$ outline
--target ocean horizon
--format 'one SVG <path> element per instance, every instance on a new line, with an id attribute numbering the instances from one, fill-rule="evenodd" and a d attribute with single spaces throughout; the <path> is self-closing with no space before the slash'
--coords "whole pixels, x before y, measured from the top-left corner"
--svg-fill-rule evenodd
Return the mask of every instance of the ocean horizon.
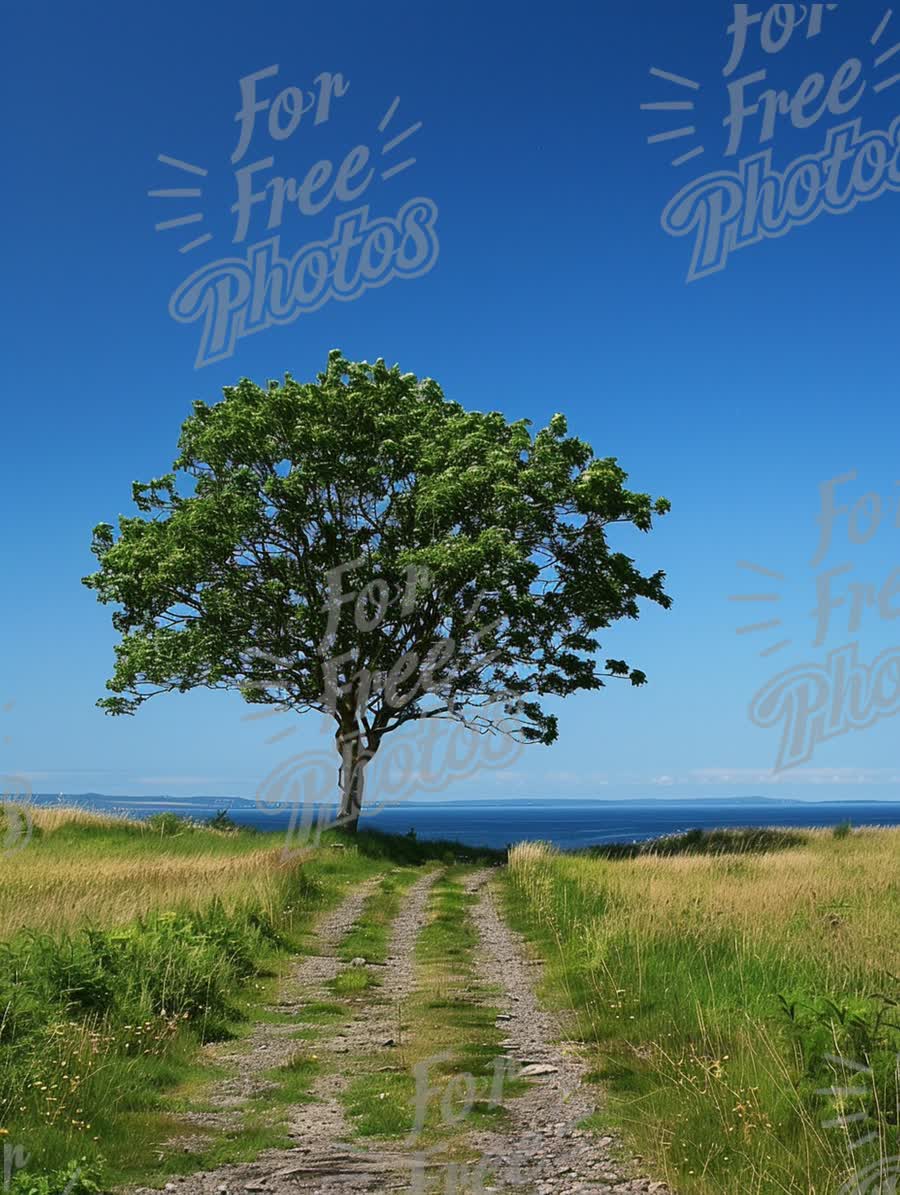
<path id="1" fill-rule="evenodd" d="M 766 826 L 786 828 L 825 828 L 849 821 L 856 826 L 900 826 L 900 801 L 831 799 L 813 800 L 773 797 L 652 797 L 632 798 L 461 798 L 450 800 L 410 801 L 373 807 L 360 818 L 360 827 L 398 835 L 414 831 L 420 839 L 449 839 L 466 845 L 502 848 L 517 841 L 547 841 L 564 850 L 609 843 L 641 841 L 698 828 L 706 830 Z M 31 800 L 40 805 L 64 804 L 142 819 L 161 812 L 172 812 L 203 822 L 225 808 L 235 824 L 285 833 L 301 819 L 291 805 L 260 806 L 252 798 L 234 797 L 111 796 L 88 792 L 84 794 L 35 794 Z"/>

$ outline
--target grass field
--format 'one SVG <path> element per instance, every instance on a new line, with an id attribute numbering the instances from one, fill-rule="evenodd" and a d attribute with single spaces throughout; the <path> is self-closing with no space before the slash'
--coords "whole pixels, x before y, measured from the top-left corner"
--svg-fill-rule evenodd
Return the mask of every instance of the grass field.
<path id="1" fill-rule="evenodd" d="M 312 948 L 314 919 L 359 881 L 380 876 L 357 925 L 338 947 L 345 965 L 320 1011 L 324 1021 L 377 1000 L 390 926 L 421 867 L 442 866 L 415 949 L 418 991 L 398 1026 L 397 1058 L 387 1072 L 376 1055 L 348 1058 L 353 1076 L 343 1099 L 361 1139 L 400 1139 L 411 1130 L 416 1067 L 444 1045 L 449 1057 L 428 1072 L 437 1090 L 465 1071 L 487 1092 L 502 1030 L 495 1026 L 490 991 L 475 990 L 473 966 L 477 947 L 464 880 L 470 866 L 501 861 L 487 852 L 376 835 L 326 836 L 320 846 L 285 855 L 281 836 L 192 825 L 168 815 L 143 823 L 56 808 L 33 810 L 34 841 L 3 859 L 0 877 L 0 1130 L 11 1195 L 58 1195 L 76 1165 L 80 1176 L 67 1195 L 91 1195 L 93 1182 L 136 1180 L 174 1169 L 160 1151 L 176 1129 L 180 1100 L 191 1101 L 211 1079 L 204 1043 L 243 1035 L 254 1021 L 275 1015 L 266 1007 L 291 956 Z M 607 1095 L 600 1130 L 612 1119 L 649 1174 L 667 1179 L 679 1195 L 825 1195 L 900 1150 L 898 1099 L 900 1084 L 900 831 L 721 832 L 565 856 L 538 844 L 513 849 L 503 883 L 509 916 L 547 961 L 545 997 L 574 1017 L 573 1029 L 594 1059 L 593 1077 Z M 302 1097 L 320 1066 L 312 1027 L 299 1034 L 297 1055 L 277 1076 L 278 1088 L 252 1106 L 238 1136 L 216 1143 L 209 1163 L 247 1158 L 274 1141 L 271 1109 Z M 434 1097 L 422 1138 L 455 1154 L 457 1134 L 441 1121 Z M 478 1103 L 487 1124 L 502 1113 Z M 359 954 L 372 966 L 350 966 Z"/>
<path id="2" fill-rule="evenodd" d="M 284 841 L 278 836 L 216 831 L 166 819 L 153 824 L 103 816 L 76 809 L 32 807 L 35 841 L 4 858 L 0 874 L 0 941 L 27 927 L 54 934 L 87 923 L 106 928 L 127 924 L 155 909 L 203 906 L 213 893 L 229 907 L 249 900 L 274 910 L 282 896 L 279 880 L 285 873 Z"/>
<path id="3" fill-rule="evenodd" d="M 281 835 L 201 827 L 167 815 L 144 823 L 61 808 L 31 810 L 35 832 L 28 846 L 3 858 L 0 876 L 0 1136 L 11 1161 L 13 1195 L 25 1194 L 40 1177 L 36 1195 L 62 1190 L 68 1167 L 79 1166 L 81 1178 L 68 1195 L 88 1195 L 93 1178 L 126 1179 L 137 1159 L 152 1159 L 173 1130 L 168 1093 L 202 1082 L 201 1045 L 245 1032 L 290 956 L 308 945 L 314 917 L 360 880 L 436 857 L 456 858 L 448 846 L 362 833 L 354 843 L 327 834 L 319 847 L 286 855 Z"/>
<path id="4" fill-rule="evenodd" d="M 579 1034 L 596 1058 L 596 1078 L 609 1091 L 611 1114 L 635 1152 L 682 1195 L 810 1195 L 838 1191 L 851 1175 L 898 1153 L 898 1100 L 900 1057 L 900 831 L 864 830 L 764 836 L 720 836 L 712 843 L 699 836 L 685 853 L 636 853 L 635 857 L 565 856 L 539 845 L 521 845 L 511 852 L 507 891 L 510 916 L 548 960 L 548 997 L 574 1013 Z"/>

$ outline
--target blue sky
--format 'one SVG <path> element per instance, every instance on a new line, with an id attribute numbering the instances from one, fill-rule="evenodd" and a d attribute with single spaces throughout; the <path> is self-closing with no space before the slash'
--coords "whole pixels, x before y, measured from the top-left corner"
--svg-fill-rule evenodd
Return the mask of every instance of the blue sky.
<path id="1" fill-rule="evenodd" d="M 129 511 L 131 482 L 166 471 L 192 400 L 211 400 L 238 377 L 312 376 L 335 345 L 355 359 L 382 357 L 440 381 L 451 399 L 543 423 L 560 410 L 601 455 L 618 455 L 636 488 L 670 497 L 674 511 L 649 537 L 618 541 L 649 568 L 665 568 L 676 606 L 606 635 L 602 654 L 627 658 L 651 677 L 642 691 L 615 685 L 565 704 L 559 743 L 450 785 L 448 795 L 768 794 L 889 797 L 900 793 L 894 718 L 818 743 L 809 760 L 773 776 L 780 731 L 752 723 L 749 702 L 776 675 L 855 642 L 864 664 L 900 643 L 889 592 L 850 629 L 847 605 L 835 609 L 825 641 L 815 645 L 816 580 L 828 567 L 853 566 L 832 581 L 836 597 L 853 581 L 882 590 L 897 564 L 897 194 L 893 191 L 733 253 L 722 271 L 686 284 L 693 239 L 664 233 L 661 212 L 686 184 L 770 147 L 775 170 L 823 149 L 828 131 L 859 117 L 864 131 L 888 130 L 900 107 L 895 57 L 876 62 L 900 40 L 900 12 L 885 25 L 886 6 L 867 2 L 824 13 L 819 34 L 800 26 L 775 54 L 783 30 L 769 23 L 769 54 L 752 24 L 743 61 L 727 79 L 729 6 L 652 4 L 271 4 L 187 3 L 151 6 L 31 4 L 7 12 L 6 131 L 14 185 L 4 193 L 7 350 L 2 485 L 6 574 L 1 590 L 0 773 L 26 775 L 36 791 L 250 795 L 286 759 L 327 742 L 311 724 L 276 744 L 265 741 L 287 725 L 246 720 L 240 700 L 208 692 L 157 700 L 132 719 L 109 719 L 93 706 L 111 667 L 110 616 L 78 582 L 91 569 L 90 528 Z M 338 163 L 363 143 L 382 172 L 412 156 L 415 164 L 312 216 L 287 207 L 277 232 L 284 257 L 331 235 L 336 217 L 366 203 L 371 218 L 394 217 L 411 198 L 436 206 L 439 249 L 432 268 L 238 340 L 232 357 L 195 369 L 200 327 L 171 319 L 168 299 L 190 273 L 273 236 L 257 203 L 243 243 L 235 244 L 236 168 L 274 157 L 258 184 L 277 174 L 302 181 L 316 161 Z M 746 85 L 748 103 L 767 87 L 794 91 L 820 71 L 823 97 L 843 63 L 858 54 L 865 93 L 852 110 L 837 111 L 854 89 L 834 87 L 835 107 L 799 130 L 780 114 L 769 142 L 759 145 L 762 112 L 748 116 L 739 152 L 726 158 L 727 84 L 765 68 L 766 80 Z M 237 164 L 239 80 L 278 64 L 257 86 L 262 101 L 338 71 L 349 85 L 317 126 L 312 109 L 283 141 L 271 139 L 264 109 Z M 835 502 L 880 494 L 885 509 L 871 536 L 860 506 L 852 543 L 847 514 L 838 515 L 829 553 L 815 567 L 821 482 L 854 472 Z M 201 189 L 200 198 L 149 197 L 148 190 Z M 154 225 L 198 211 L 203 220 L 157 232 Z M 736 629 L 779 617 L 781 628 L 737 635 Z M 158 161 L 160 154 L 207 170 L 202 176 Z M 696 133 L 648 144 L 648 138 L 683 126 Z M 421 120 L 421 126 L 381 158 L 383 145 Z M 752 593 L 780 595 L 780 603 L 729 601 Z M 814 81 L 799 112 L 805 121 L 816 109 Z M 640 110 L 658 102 L 695 103 L 694 109 Z M 781 574 L 770 578 L 737 566 L 742 560 Z M 705 151 L 677 168 L 671 161 L 703 144 Z M 178 248 L 209 232 L 213 239 L 184 254 Z M 377 129 L 398 96 L 387 131 Z"/>

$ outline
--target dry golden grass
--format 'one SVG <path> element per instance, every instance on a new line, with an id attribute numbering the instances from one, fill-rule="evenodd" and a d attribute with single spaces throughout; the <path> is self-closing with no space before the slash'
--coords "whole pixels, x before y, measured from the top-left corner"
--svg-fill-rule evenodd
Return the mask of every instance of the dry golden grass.
<path id="1" fill-rule="evenodd" d="M 185 906 L 200 907 L 216 895 L 230 908 L 239 902 L 254 901 L 266 906 L 275 896 L 275 882 L 285 865 L 282 844 L 253 849 L 227 833 L 205 829 L 183 838 L 162 838 L 147 827 L 77 809 L 31 807 L 30 813 L 41 837 L 3 859 L 0 869 L 0 941 L 27 927 L 52 933 L 86 923 L 105 927 L 123 925 L 153 910 Z M 81 840 L 60 831 L 73 829 L 92 831 Z"/>
<path id="2" fill-rule="evenodd" d="M 624 922 L 638 940 L 649 941 L 661 934 L 668 936 L 674 926 L 704 934 L 735 933 L 750 951 L 774 943 L 823 966 L 834 977 L 844 976 L 848 970 L 871 973 L 900 966 L 897 930 L 900 919 L 900 830 L 860 830 L 847 839 L 836 841 L 830 831 L 811 831 L 809 845 L 794 849 L 736 856 L 685 855 L 668 857 L 649 856 L 599 865 L 618 916 L 593 927 L 600 934 L 622 932 Z M 598 863 L 572 859 L 563 865 L 566 873 L 589 885 L 597 876 Z"/>
<path id="3" fill-rule="evenodd" d="M 562 855 L 542 844 L 525 844 L 512 850 L 509 871 L 514 912 L 552 960 L 547 979 L 556 1000 L 578 1012 L 580 1030 L 597 1051 L 597 1064 L 611 1079 L 607 1107 L 631 1143 L 674 1188 L 688 1195 L 803 1195 L 842 1189 L 857 1165 L 898 1152 L 896 1101 L 900 1079 L 893 1062 L 900 959 L 900 829 L 863 829 L 841 838 L 828 831 L 804 832 L 806 843 L 763 853 L 642 855 L 614 860 Z M 848 1057 L 859 1094 L 843 1127 L 824 1091 L 848 1081 L 838 1057 Z M 855 1150 L 857 1108 L 870 1135 L 868 1152 Z"/>
<path id="4" fill-rule="evenodd" d="M 106 829 L 119 829 L 128 823 L 124 815 L 105 814 L 72 806 L 57 805 L 49 806 L 40 806 L 28 803 L 27 808 L 32 825 L 47 833 L 52 833 L 64 826 L 91 827 L 99 830 Z"/>
<path id="5" fill-rule="evenodd" d="M 105 860 L 56 860 L 39 863 L 25 850 L 4 864 L 0 877 L 0 941 L 22 928 L 37 928 L 51 932 L 86 922 L 104 926 L 123 925 L 152 910 L 183 905 L 198 907 L 217 895 L 228 905 L 240 900 L 255 899 L 264 903 L 274 877 L 283 863 L 280 848 L 234 857 L 195 858 L 160 855 L 153 859 Z"/>

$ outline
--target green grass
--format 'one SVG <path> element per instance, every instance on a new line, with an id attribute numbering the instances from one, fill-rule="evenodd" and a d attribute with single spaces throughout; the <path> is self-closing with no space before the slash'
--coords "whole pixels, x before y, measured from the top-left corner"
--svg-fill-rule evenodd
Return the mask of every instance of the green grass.
<path id="1" fill-rule="evenodd" d="M 302 1048 L 298 1048 L 284 1064 L 264 1072 L 263 1077 L 273 1083 L 272 1087 L 252 1102 L 252 1111 L 261 1112 L 269 1108 L 287 1107 L 307 1102 L 311 1099 L 311 1089 L 315 1079 L 323 1072 L 323 1064 L 312 1042 Z"/>
<path id="2" fill-rule="evenodd" d="M 494 1103 L 495 1060 L 503 1054 L 499 1043 L 505 1033 L 496 1027 L 496 1008 L 491 1002 L 494 992 L 479 985 L 474 978 L 474 955 L 479 940 L 469 912 L 476 897 L 466 894 L 462 884 L 468 869 L 456 866 L 437 881 L 430 895 L 427 922 L 416 943 L 417 991 L 412 1001 L 398 1011 L 397 1048 L 388 1054 L 380 1053 L 354 1059 L 350 1066 L 355 1075 L 344 1093 L 345 1105 L 358 1137 L 408 1141 L 413 1149 L 442 1147 L 455 1157 L 465 1155 L 465 1136 L 469 1131 L 495 1124 L 505 1115 L 502 1100 Z M 501 1099 L 510 1098 L 525 1089 L 523 1083 L 506 1078 Z M 418 1107 L 425 1112 L 421 1125 L 416 1123 Z M 417 1101 L 417 1087 L 428 1095 Z"/>
<path id="3" fill-rule="evenodd" d="M 303 1006 L 303 1020 L 312 1024 L 329 1024 L 340 1018 L 344 1013 L 343 1006 L 337 1003 L 322 1002 L 314 1001 Z"/>
<path id="4" fill-rule="evenodd" d="M 297 1103 L 309 1097 L 309 1090 L 314 1080 L 321 1072 L 322 1068 L 317 1055 L 309 1050 L 297 1051 L 288 1061 L 268 1074 L 281 1080 L 278 1090 L 278 1098 L 283 1103 Z"/>
<path id="5" fill-rule="evenodd" d="M 183 1132 L 177 1112 L 215 1076 L 214 1068 L 199 1064 L 202 1043 L 247 1034 L 255 1020 L 280 1018 L 262 1007 L 292 954 L 313 948 L 313 917 L 337 902 L 349 886 L 382 874 L 389 880 L 379 891 L 381 901 L 396 900 L 401 881 L 386 874 L 399 863 L 411 869 L 449 850 L 447 844 L 417 843 L 377 834 L 326 835 L 321 845 L 284 861 L 282 836 L 196 826 L 168 818 L 151 825 L 55 809 L 35 811 L 35 841 L 6 862 L 0 881 L 0 922 L 6 930 L 0 953 L 0 1136 L 30 1156 L 18 1184 L 61 1173 L 73 1158 L 88 1157 L 85 1173 L 101 1170 L 106 1182 L 146 1180 L 150 1176 L 250 1157 L 278 1138 L 278 1123 L 253 1107 L 239 1132 L 220 1134 L 199 1159 L 171 1153 L 164 1143 Z M 304 1089 L 310 1076 L 299 1063 L 277 1079 L 285 1100 Z M 309 1021 L 328 1024 L 342 1009 L 325 1001 L 309 1008 Z M 368 948 L 377 956 L 385 925 L 373 923 Z M 350 969 L 349 985 L 366 981 L 366 969 Z"/>
<path id="6" fill-rule="evenodd" d="M 336 997 L 350 997 L 359 996 L 370 988 L 379 987 L 380 980 L 370 966 L 374 964 L 384 964 L 387 958 L 391 925 L 400 910 L 403 895 L 422 872 L 414 868 L 394 868 L 381 881 L 377 889 L 367 898 L 357 922 L 343 939 L 338 949 L 338 957 L 347 962 L 359 958 L 365 959 L 367 966 L 357 965 L 342 969 L 328 985 Z"/>
<path id="7" fill-rule="evenodd" d="M 377 986 L 377 981 L 368 969 L 360 967 L 358 968 L 347 968 L 338 973 L 336 977 L 329 982 L 329 988 L 337 996 L 349 997 L 358 995 L 373 987 Z"/>
<path id="8" fill-rule="evenodd" d="M 604 1116 L 619 1128 L 633 1151 L 682 1195 L 797 1195 L 838 1190 L 858 1165 L 898 1153 L 898 1056 L 900 1033 L 897 932 L 900 927 L 900 832 L 866 831 L 843 837 L 813 832 L 787 842 L 773 838 L 762 852 L 740 848 L 743 835 L 736 837 L 737 854 L 708 848 L 639 854 L 619 859 L 562 855 L 537 845 L 516 848 L 511 854 L 507 883 L 508 913 L 548 960 L 546 998 L 574 1011 L 580 1036 L 594 1061 L 594 1078 L 607 1090 Z M 858 1088 L 862 1094 L 839 1097 L 820 1093 L 830 1087 Z M 874 1131 L 877 1140 L 853 1152 L 852 1139 Z M 828 1120 L 859 1113 L 863 1120 L 827 1127 Z M 841 1055 L 848 1065 L 827 1061 Z"/>
<path id="9" fill-rule="evenodd" d="M 652 840 L 630 843 L 610 843 L 587 848 L 582 852 L 585 856 L 597 858 L 624 859 L 645 856 L 665 857 L 677 855 L 752 855 L 802 846 L 807 840 L 804 834 L 795 830 L 752 827 L 750 828 L 715 830 L 692 829 L 683 833 L 658 837 Z"/>
<path id="10" fill-rule="evenodd" d="M 403 895 L 422 873 L 408 867 L 403 869 L 395 868 L 381 880 L 379 887 L 367 900 L 357 923 L 345 937 L 338 950 L 339 957 L 346 961 L 361 956 L 368 963 L 382 964 L 386 961 L 391 924 L 400 910 Z"/>

